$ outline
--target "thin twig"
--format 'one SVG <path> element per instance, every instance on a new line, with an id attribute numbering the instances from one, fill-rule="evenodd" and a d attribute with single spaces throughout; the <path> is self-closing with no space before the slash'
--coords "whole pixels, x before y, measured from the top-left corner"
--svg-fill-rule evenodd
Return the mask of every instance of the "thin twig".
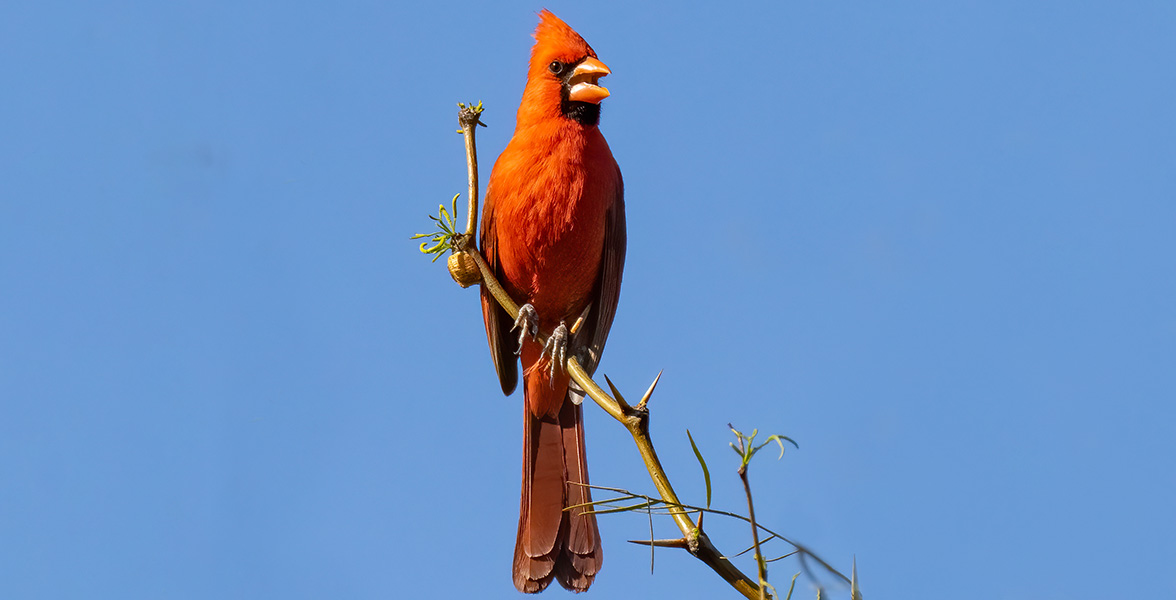
<path id="1" fill-rule="evenodd" d="M 468 194 L 468 209 L 466 233 L 467 239 L 473 240 L 478 221 L 479 187 L 477 158 L 474 129 L 479 125 L 483 125 L 480 121 L 480 114 L 482 110 L 481 102 L 476 106 L 465 106 L 459 103 L 459 122 L 464 139 L 466 152 L 469 189 Z"/>
<path id="2" fill-rule="evenodd" d="M 764 600 L 766 584 L 766 567 L 761 550 L 759 538 L 759 530 L 756 523 L 752 495 L 749 482 L 747 464 L 745 463 L 737 470 L 742 481 L 747 499 L 749 514 L 749 518 L 753 534 L 753 546 L 755 551 L 754 555 L 757 567 L 757 572 L 760 585 L 761 600 Z"/>
<path id="3" fill-rule="evenodd" d="M 752 551 L 756 549 L 756 545 L 753 545 L 736 554 L 729 557 L 730 558 L 735 558 Z M 758 540 L 761 545 L 765 544 L 778 537 L 773 534 L 762 540 Z"/>

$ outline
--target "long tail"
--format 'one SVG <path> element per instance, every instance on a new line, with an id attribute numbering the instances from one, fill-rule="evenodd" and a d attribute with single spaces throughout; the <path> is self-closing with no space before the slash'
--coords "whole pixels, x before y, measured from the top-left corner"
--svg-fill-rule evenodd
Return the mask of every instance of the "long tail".
<path id="1" fill-rule="evenodd" d="M 595 514 L 584 514 L 581 507 L 564 512 L 565 507 L 591 502 L 590 490 L 584 484 L 589 483 L 584 444 L 582 407 L 565 398 L 557 416 L 535 417 L 529 408 L 525 408 L 523 472 L 519 522 L 513 568 L 514 583 L 520 592 L 535 593 L 547 588 L 554 576 L 564 588 L 578 592 L 587 590 L 602 566 L 603 554 Z"/>

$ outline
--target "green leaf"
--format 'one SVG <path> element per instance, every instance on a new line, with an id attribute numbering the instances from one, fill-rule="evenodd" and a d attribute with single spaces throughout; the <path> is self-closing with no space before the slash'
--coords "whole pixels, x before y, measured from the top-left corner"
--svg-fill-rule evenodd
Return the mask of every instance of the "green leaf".
<path id="1" fill-rule="evenodd" d="M 710 474 L 706 463 L 690 433 L 687 429 L 687 434 L 694 453 L 703 471 L 706 491 L 706 505 L 709 509 L 711 505 L 712 490 Z"/>
<path id="2" fill-rule="evenodd" d="M 780 446 L 780 455 L 777 459 L 783 459 L 785 448 L 782 441 L 787 441 L 794 445 L 798 450 L 798 446 L 795 441 L 785 436 L 779 435 L 771 435 L 761 446 L 756 447 L 753 453 L 774 441 Z"/>
<path id="3" fill-rule="evenodd" d="M 443 203 L 439 205 L 439 216 L 428 215 L 430 219 L 435 223 L 439 230 L 432 233 L 420 233 L 412 235 L 409 239 L 414 240 L 428 237 L 428 242 L 422 242 L 419 249 L 422 253 L 435 255 L 432 262 L 436 262 L 445 251 L 454 248 L 453 241 L 457 234 L 456 229 L 457 199 L 461 194 L 456 194 L 451 201 L 452 213 Z"/>

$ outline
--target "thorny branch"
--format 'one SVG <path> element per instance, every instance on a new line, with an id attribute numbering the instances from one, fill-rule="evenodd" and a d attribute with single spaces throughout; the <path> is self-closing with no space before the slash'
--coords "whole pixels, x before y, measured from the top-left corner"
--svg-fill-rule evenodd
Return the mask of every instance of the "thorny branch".
<path id="1" fill-rule="evenodd" d="M 606 393 L 587 373 L 575 357 L 568 357 L 565 367 L 572 379 L 607 413 L 626 427 L 633 439 L 663 504 L 684 536 L 679 540 L 670 540 L 657 544 L 684 548 L 710 568 L 748 599 L 759 600 L 772 598 L 765 588 L 739 570 L 712 543 L 701 527 L 702 509 L 696 509 L 680 502 L 658 458 L 649 434 L 649 414 L 647 404 L 657 384 L 656 378 L 636 407 L 630 405 L 612 383 L 605 378 L 613 394 Z M 486 287 L 512 319 L 518 316 L 519 305 L 505 292 L 476 246 L 475 230 L 478 213 L 478 171 L 475 140 L 475 128 L 483 123 L 478 120 L 483 109 L 480 102 L 476 105 L 459 104 L 459 121 L 465 142 L 469 182 L 469 205 L 467 226 L 464 234 L 453 231 L 449 245 L 461 262 L 471 260 L 477 267 L 463 277 L 454 271 L 455 260 L 450 261 L 450 273 L 464 288 L 477 282 Z M 831 571 L 840 575 L 837 571 L 799 546 L 793 543 L 803 555 L 811 556 Z M 699 512 L 699 524 L 694 523 L 689 514 Z M 547 332 L 541 332 L 540 344 L 546 344 Z M 744 519 L 740 515 L 705 510 Z M 761 564 L 760 581 L 764 583 Z"/>

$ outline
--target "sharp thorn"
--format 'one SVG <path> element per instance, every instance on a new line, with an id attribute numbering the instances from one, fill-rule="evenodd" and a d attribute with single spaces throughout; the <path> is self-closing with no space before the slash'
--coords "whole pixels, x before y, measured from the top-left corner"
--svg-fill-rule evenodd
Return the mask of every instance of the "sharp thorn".
<path id="1" fill-rule="evenodd" d="M 610 379 L 605 375 L 605 379 L 611 390 L 616 400 L 623 405 L 627 405 L 626 401 L 622 395 Z"/>
<path id="2" fill-rule="evenodd" d="M 638 408 L 643 408 L 647 403 L 655 389 L 659 381 L 661 376 L 665 369 L 659 372 L 655 379 L 650 386 L 643 396 L 641 400 L 638 404 Z"/>
<path id="3" fill-rule="evenodd" d="M 687 540 L 683 538 L 677 539 L 643 540 L 628 540 L 628 542 L 640 545 L 645 545 L 657 547 L 663 547 L 680 548 L 684 549 L 688 548 L 688 544 Z"/>

